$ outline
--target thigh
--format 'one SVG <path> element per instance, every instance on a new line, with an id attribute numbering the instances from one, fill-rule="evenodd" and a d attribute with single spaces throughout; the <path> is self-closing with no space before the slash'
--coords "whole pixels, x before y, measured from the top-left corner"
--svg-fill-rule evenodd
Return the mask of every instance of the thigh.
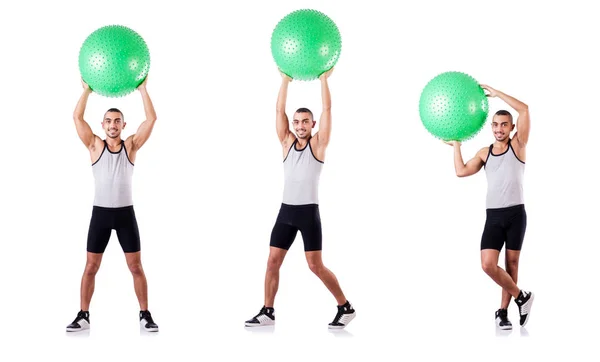
<path id="1" fill-rule="evenodd" d="M 298 229 L 297 227 L 287 224 L 276 222 L 272 230 L 270 241 L 270 246 L 281 249 L 288 250 L 293 243 L 296 237 Z"/>
<path id="2" fill-rule="evenodd" d="M 482 235 L 481 244 L 481 250 L 490 249 L 494 249 L 500 252 L 502 248 L 506 239 L 506 235 L 504 226 L 503 226 L 500 218 L 496 215 L 490 215 L 488 214 Z"/>
<path id="3" fill-rule="evenodd" d="M 92 212 L 92 215 L 88 232 L 87 245 L 87 250 L 89 253 L 100 254 L 104 253 L 105 250 L 110 238 L 112 229 L 111 224 L 110 214 L 105 210 L 94 208 Z"/>
<path id="4" fill-rule="evenodd" d="M 506 248 L 510 250 L 521 250 L 524 239 L 526 229 L 527 221 L 527 216 L 524 208 L 519 210 L 512 216 L 508 226 L 507 233 Z"/>
<path id="5" fill-rule="evenodd" d="M 322 229 L 319 210 L 318 211 L 318 207 L 313 209 L 307 209 L 302 218 L 300 225 L 300 231 L 303 239 L 305 252 L 314 251 L 318 251 L 322 250 Z"/>
<path id="6" fill-rule="evenodd" d="M 139 230 L 133 207 L 119 210 L 118 215 L 116 215 L 115 228 L 120 245 L 125 253 L 132 253 L 139 252 L 141 248 Z"/>

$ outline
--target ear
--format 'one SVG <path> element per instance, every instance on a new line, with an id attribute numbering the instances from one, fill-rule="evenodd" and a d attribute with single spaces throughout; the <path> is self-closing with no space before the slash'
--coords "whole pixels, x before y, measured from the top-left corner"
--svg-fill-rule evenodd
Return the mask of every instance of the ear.
<path id="1" fill-rule="evenodd" d="M 315 128 L 316 124 L 316 121 L 313 120 L 313 123 L 312 128 Z"/>

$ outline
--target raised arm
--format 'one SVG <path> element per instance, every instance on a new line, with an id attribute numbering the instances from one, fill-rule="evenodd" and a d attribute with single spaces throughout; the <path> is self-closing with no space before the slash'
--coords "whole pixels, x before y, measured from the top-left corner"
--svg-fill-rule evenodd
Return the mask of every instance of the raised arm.
<path id="1" fill-rule="evenodd" d="M 477 152 L 477 154 L 465 164 L 463 160 L 461 150 L 461 146 L 460 142 L 456 141 L 451 141 L 447 142 L 444 142 L 454 147 L 454 162 L 456 174 L 459 177 L 465 177 L 470 176 L 477 173 L 484 165 L 484 160 L 487 155 L 488 149 L 487 148 L 483 148 Z"/>
<path id="2" fill-rule="evenodd" d="M 495 89 L 487 85 L 482 84 L 481 87 L 489 92 L 489 97 L 497 97 L 501 99 L 518 112 L 518 116 L 516 126 L 517 131 L 514 137 L 518 142 L 520 147 L 524 147 L 528 141 L 530 130 L 530 118 L 528 105 L 520 101 L 513 97 Z"/>
<path id="3" fill-rule="evenodd" d="M 132 142 L 133 148 L 136 150 L 140 149 L 150 136 L 154 127 L 157 117 L 151 100 L 146 88 L 147 78 L 137 87 L 142 97 L 144 108 L 146 120 L 142 122 L 137 131 L 133 136 Z"/>
<path id="4" fill-rule="evenodd" d="M 278 137 L 282 145 L 285 145 L 288 140 L 292 134 L 290 130 L 289 124 L 289 120 L 286 113 L 286 108 L 287 94 L 288 86 L 292 79 L 284 73 L 280 72 L 282 78 L 282 82 L 280 88 L 276 105 L 276 129 Z"/>
<path id="5" fill-rule="evenodd" d="M 77 104 L 74 112 L 73 117 L 78 135 L 81 140 L 87 148 L 91 150 L 94 147 L 97 136 L 94 135 L 91 128 L 88 123 L 84 119 L 84 115 L 87 103 L 88 98 L 92 91 L 88 85 L 82 80 L 83 92 Z"/>
<path id="6" fill-rule="evenodd" d="M 315 136 L 317 139 L 319 147 L 325 147 L 328 145 L 330 137 L 331 129 L 332 118 L 331 113 L 331 97 L 329 88 L 328 83 L 328 79 L 332 72 L 333 72 L 333 68 L 328 71 L 322 74 L 319 78 L 321 82 L 322 106 L 322 111 L 320 119 L 319 130 Z"/>

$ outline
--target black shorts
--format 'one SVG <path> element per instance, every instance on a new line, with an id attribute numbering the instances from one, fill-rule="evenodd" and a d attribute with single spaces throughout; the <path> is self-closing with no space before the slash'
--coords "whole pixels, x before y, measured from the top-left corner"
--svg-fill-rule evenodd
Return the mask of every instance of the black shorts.
<path id="1" fill-rule="evenodd" d="M 87 251 L 93 253 L 103 253 L 109 241 L 113 229 L 115 230 L 120 244 L 125 253 L 137 252 L 140 251 L 140 239 L 138 227 L 134 211 L 133 206 L 129 206 L 117 208 L 109 208 L 94 206 L 93 210 L 88 234 Z"/>
<path id="2" fill-rule="evenodd" d="M 521 250 L 525 234 L 527 221 L 527 217 L 524 204 L 509 207 L 494 209 L 486 209 L 487 216 L 481 242 L 481 249 L 495 249 L 500 251 L 506 241 L 506 250 Z"/>
<path id="3" fill-rule="evenodd" d="M 282 204 L 275 224 L 271 235 L 270 246 L 288 250 L 294 241 L 298 231 L 300 231 L 304 242 L 304 251 L 317 251 L 322 250 L 322 236 L 321 223 L 319 209 L 317 204 L 297 205 L 292 205 Z"/>

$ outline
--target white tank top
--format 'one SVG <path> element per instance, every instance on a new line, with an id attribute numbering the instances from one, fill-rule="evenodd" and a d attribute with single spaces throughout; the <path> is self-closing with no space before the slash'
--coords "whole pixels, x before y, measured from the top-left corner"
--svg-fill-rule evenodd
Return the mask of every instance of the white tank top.
<path id="1" fill-rule="evenodd" d="M 130 162 L 125 145 L 123 140 L 121 143 L 121 149 L 117 152 L 111 152 L 104 140 L 104 148 L 98 160 L 92 164 L 92 168 L 95 181 L 95 191 L 94 206 L 114 208 L 129 206 L 133 205 L 132 194 L 132 180 L 134 165 Z"/>
<path id="2" fill-rule="evenodd" d="M 288 154 L 284 160 L 284 182 L 283 204 L 295 205 L 318 204 L 318 190 L 319 180 L 323 162 L 316 159 L 312 150 L 309 139 L 305 148 L 301 150 L 297 150 L 297 138 L 290 148 Z"/>
<path id="3" fill-rule="evenodd" d="M 509 139 L 507 151 L 499 155 L 492 154 L 493 145 L 490 145 L 486 162 L 484 166 L 488 183 L 486 202 L 486 208 L 490 209 L 510 207 L 515 205 L 524 204 L 523 187 L 523 183 L 525 163 L 518 159 Z"/>

